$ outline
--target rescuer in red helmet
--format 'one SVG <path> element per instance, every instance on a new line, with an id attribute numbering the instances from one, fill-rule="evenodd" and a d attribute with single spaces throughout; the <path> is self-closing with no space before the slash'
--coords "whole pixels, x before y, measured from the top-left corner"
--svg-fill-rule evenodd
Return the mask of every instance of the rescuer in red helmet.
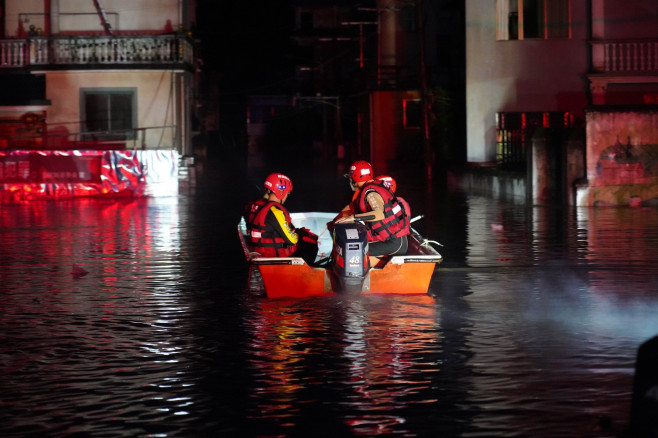
<path id="1" fill-rule="evenodd" d="M 367 161 L 359 160 L 352 163 L 349 171 L 345 176 L 349 179 L 350 185 L 355 193 L 350 204 L 344 208 L 335 220 L 335 223 L 347 223 L 357 221 L 363 222 L 368 229 L 369 252 L 372 267 L 378 263 L 380 257 L 386 255 L 405 254 L 408 248 L 407 236 L 409 232 L 409 220 L 406 216 L 405 209 L 388 186 L 382 180 L 375 180 L 372 167 Z"/>
<path id="2" fill-rule="evenodd" d="M 405 226 L 409 226 L 411 218 L 410 206 L 406 200 L 400 196 L 396 195 L 396 189 L 397 187 L 395 179 L 393 177 L 386 175 L 376 176 L 375 180 L 380 181 L 388 188 L 389 188 L 403 207 L 405 211 Z"/>
<path id="3" fill-rule="evenodd" d="M 244 216 L 247 227 L 251 249 L 265 257 L 301 257 L 309 264 L 314 264 L 318 250 L 318 236 L 304 228 L 295 228 L 291 221 L 289 212 L 283 205 L 293 188 L 292 181 L 285 175 L 277 173 L 271 173 L 264 182 L 265 193 L 262 198 L 248 203 L 245 208 Z"/>

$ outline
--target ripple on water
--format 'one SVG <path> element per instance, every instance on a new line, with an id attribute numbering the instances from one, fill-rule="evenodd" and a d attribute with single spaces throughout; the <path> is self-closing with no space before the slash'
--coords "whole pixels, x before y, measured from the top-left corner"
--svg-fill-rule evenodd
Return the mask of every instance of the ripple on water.
<path id="1" fill-rule="evenodd" d="M 64 208 L 29 206 L 0 208 L 0 419 L 3 436 L 209 436 L 305 436 L 320 432 L 334 436 L 374 435 L 487 437 L 492 436 L 613 436 L 598 424 L 603 419 L 620 428 L 627 421 L 635 355 L 639 343 L 658 333 L 654 270 L 658 237 L 656 213 L 578 212 L 561 224 L 541 210 L 519 208 L 478 199 L 459 209 L 437 207 L 435 223 L 427 223 L 428 236 L 442 240 L 445 262 L 431 281 L 434 296 L 334 296 L 289 300 L 272 300 L 244 295 L 246 267 L 218 248 L 236 244 L 234 224 L 206 208 L 194 209 L 191 202 L 67 203 Z M 77 278 L 70 273 L 76 263 L 89 273 Z"/>

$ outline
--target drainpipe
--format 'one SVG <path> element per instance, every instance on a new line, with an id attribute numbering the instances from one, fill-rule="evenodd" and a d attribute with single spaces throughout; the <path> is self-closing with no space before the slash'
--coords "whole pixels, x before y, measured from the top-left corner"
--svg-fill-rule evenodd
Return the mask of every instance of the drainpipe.
<path id="1" fill-rule="evenodd" d="M 109 35 L 113 35 L 113 31 L 109 22 L 107 15 L 103 6 L 101 2 L 101 0 L 94 0 L 94 4 L 98 12 L 104 27 L 106 31 Z"/>
<path id="2" fill-rule="evenodd" d="M 422 139 L 426 176 L 426 189 L 431 192 L 432 184 L 433 156 L 430 134 L 430 119 L 429 114 L 430 96 L 428 76 L 427 73 L 425 43 L 425 22 L 424 5 L 422 0 L 416 0 L 415 4 L 419 29 L 418 35 L 419 41 L 420 75 L 420 80 L 422 112 Z"/>
<path id="3" fill-rule="evenodd" d="M 51 19 L 50 11 L 51 5 L 51 1 L 49 0 L 44 0 L 44 30 L 43 28 L 44 35 L 50 36 L 51 34 L 51 23 L 50 25 Z"/>
<path id="4" fill-rule="evenodd" d="M 59 24 L 59 0 L 50 0 L 49 19 L 49 23 L 46 32 L 47 35 L 56 35 L 60 33 Z"/>
<path id="5" fill-rule="evenodd" d="M 397 22 L 397 15 L 395 9 L 395 3 L 388 0 L 378 0 L 377 11 L 378 9 L 378 20 L 379 24 L 378 31 L 379 45 L 378 62 L 378 66 L 397 66 L 396 40 L 397 34 L 396 30 Z"/>

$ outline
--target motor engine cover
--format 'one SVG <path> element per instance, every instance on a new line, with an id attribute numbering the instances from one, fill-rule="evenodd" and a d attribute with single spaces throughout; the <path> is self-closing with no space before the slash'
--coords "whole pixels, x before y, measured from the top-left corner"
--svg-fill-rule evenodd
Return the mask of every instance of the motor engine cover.
<path id="1" fill-rule="evenodd" d="M 334 272 L 340 277 L 347 278 L 363 278 L 368 272 L 370 266 L 369 261 L 368 249 L 367 228 L 362 224 L 357 222 L 355 223 L 343 223 L 335 225 L 333 233 L 333 240 L 332 255 Z"/>

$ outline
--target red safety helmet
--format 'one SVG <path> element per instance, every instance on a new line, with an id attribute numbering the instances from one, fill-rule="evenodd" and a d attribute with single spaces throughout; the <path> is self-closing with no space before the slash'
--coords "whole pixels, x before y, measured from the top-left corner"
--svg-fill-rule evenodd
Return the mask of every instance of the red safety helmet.
<path id="1" fill-rule="evenodd" d="M 395 193 L 396 189 L 396 183 L 395 179 L 390 176 L 384 175 L 380 175 L 382 176 L 378 176 L 374 179 L 382 181 L 384 185 L 388 188 L 394 193 Z"/>
<path id="2" fill-rule="evenodd" d="M 365 182 L 373 179 L 373 173 L 372 166 L 366 161 L 360 160 L 352 163 L 349 173 L 345 176 L 347 176 L 357 183 L 361 182 Z"/>
<path id="3" fill-rule="evenodd" d="M 288 193 L 292 192 L 293 187 L 292 182 L 289 177 L 282 174 L 272 173 L 266 179 L 264 185 L 265 189 L 271 191 L 275 196 L 281 200 L 283 200 Z"/>

